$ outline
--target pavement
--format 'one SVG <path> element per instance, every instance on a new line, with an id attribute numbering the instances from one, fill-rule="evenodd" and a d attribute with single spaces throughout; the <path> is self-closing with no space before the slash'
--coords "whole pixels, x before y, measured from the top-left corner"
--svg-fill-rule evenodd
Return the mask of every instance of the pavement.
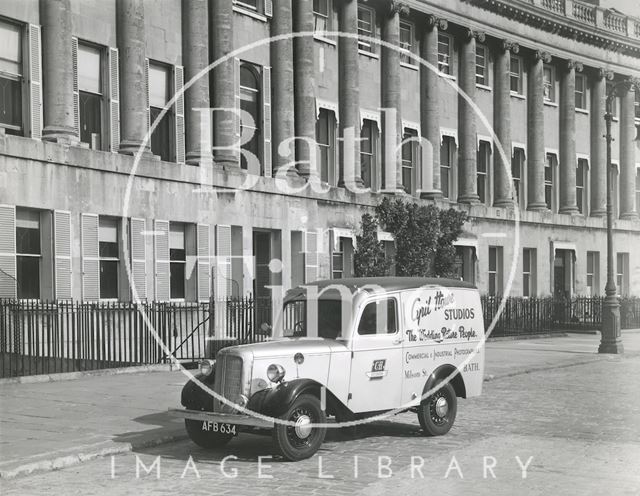
<path id="1" fill-rule="evenodd" d="M 52 380 L 48 382 L 0 383 L 0 479 L 9 479 L 68 467 L 111 455 L 150 450 L 169 442 L 181 442 L 187 438 L 182 421 L 168 416 L 166 409 L 179 406 L 181 388 L 187 379 L 181 371 L 147 369 L 142 372 L 75 376 L 70 380 Z M 578 384 L 583 370 L 590 370 L 589 364 L 620 360 L 619 357 L 597 354 L 600 335 L 568 334 L 563 336 L 538 339 L 492 341 L 487 344 L 486 353 L 485 380 L 490 381 L 527 374 L 541 374 L 545 371 L 575 367 L 571 380 Z M 626 358 L 640 358 L 640 330 L 624 330 L 623 337 Z M 518 411 L 518 405 L 513 405 L 514 416 Z"/>

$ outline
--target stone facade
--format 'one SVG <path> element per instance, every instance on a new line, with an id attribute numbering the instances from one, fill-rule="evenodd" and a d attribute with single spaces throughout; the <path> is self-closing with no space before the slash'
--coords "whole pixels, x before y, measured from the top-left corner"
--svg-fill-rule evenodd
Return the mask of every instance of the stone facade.
<path id="1" fill-rule="evenodd" d="M 640 74 L 640 21 L 576 1 L 562 0 L 562 12 L 551 12 L 546 2 L 458 0 L 386 1 L 327 0 L 316 13 L 310 0 L 208 1 L 152 0 L 32 0 L 0 2 L 0 24 L 21 27 L 23 128 L 19 133 L 0 126 L 0 226 L 9 234 L 0 245 L 0 298 L 26 294 L 18 281 L 28 265 L 15 234 L 23 227 L 39 225 L 39 298 L 88 300 L 114 296 L 103 274 L 116 270 L 116 298 L 131 299 L 126 268 L 130 267 L 138 298 L 199 300 L 214 295 L 259 293 L 271 285 L 287 288 L 310 279 L 349 275 L 359 217 L 388 195 L 465 210 L 471 216 L 459 243 L 460 275 L 475 282 L 482 291 L 530 296 L 603 294 L 606 274 L 604 99 L 607 85 Z M 640 152 L 633 92 L 626 92 L 615 100 L 612 158 L 616 168 L 614 244 L 622 293 L 640 295 L 640 252 L 631 248 L 640 242 L 638 211 Z M 79 45 L 100 53 L 99 129 L 89 144 L 82 140 L 84 93 L 77 65 Z M 166 75 L 166 116 L 158 119 L 155 138 L 147 136 L 158 88 L 154 83 L 153 66 Z M 117 225 L 117 256 L 105 256 L 110 234 L 105 218 Z M 259 41 L 292 30 L 310 34 L 268 45 Z M 424 139 L 400 154 L 399 142 L 411 134 Z M 372 191 L 353 193 L 363 186 L 362 164 L 370 170 Z M 194 111 L 208 108 L 253 110 L 251 121 L 230 111 Z M 200 80 L 189 81 L 209 64 L 231 54 Z M 512 173 L 519 176 L 519 200 L 514 203 L 510 181 Z M 234 146 L 238 141 L 258 159 L 255 164 Z M 166 145 L 172 160 L 161 160 L 155 147 Z M 361 142 L 357 139 L 365 123 L 373 142 Z M 523 267 L 523 249 L 534 250 L 531 265 Z M 355 38 L 359 31 L 384 43 Z M 383 109 L 396 109 L 396 119 L 387 119 Z M 245 142 L 246 129 L 255 127 L 255 137 Z M 448 195 L 443 195 L 443 173 L 447 173 Z M 322 146 L 314 150 L 308 143 L 315 138 Z M 348 35 L 338 38 L 329 33 L 338 30 Z"/>

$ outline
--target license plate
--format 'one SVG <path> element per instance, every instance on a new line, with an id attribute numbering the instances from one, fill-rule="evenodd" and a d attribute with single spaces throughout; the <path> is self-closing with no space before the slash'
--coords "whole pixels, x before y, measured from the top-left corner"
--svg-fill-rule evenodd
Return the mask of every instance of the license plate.
<path id="1" fill-rule="evenodd" d="M 218 433 L 225 434 L 237 435 L 237 426 L 233 424 L 225 423 L 220 423 L 212 421 L 202 421 L 202 431 L 214 432 Z"/>

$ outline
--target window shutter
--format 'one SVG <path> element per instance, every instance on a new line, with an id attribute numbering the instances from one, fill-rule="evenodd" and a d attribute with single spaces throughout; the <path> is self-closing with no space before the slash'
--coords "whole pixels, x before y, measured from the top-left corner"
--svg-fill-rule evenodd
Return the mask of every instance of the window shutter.
<path id="1" fill-rule="evenodd" d="M 109 117 L 110 139 L 110 152 L 118 153 L 120 140 L 120 118 L 119 95 L 119 53 L 117 48 L 109 48 Z"/>
<path id="2" fill-rule="evenodd" d="M 0 205 L 0 232 L 3 233 L 0 237 L 0 298 L 17 298 L 17 289 L 16 248 L 16 237 L 15 206 L 5 205 Z"/>
<path id="3" fill-rule="evenodd" d="M 241 100 L 240 95 L 240 59 L 234 57 L 234 81 L 235 103 L 234 123 L 235 137 L 234 149 L 232 151 L 240 167 L 240 150 L 241 128 L 240 110 L 241 106 L 240 104 Z"/>
<path id="4" fill-rule="evenodd" d="M 263 167 L 265 177 L 272 177 L 272 163 L 271 116 L 271 67 L 264 67 L 263 70 L 262 86 L 263 104 L 263 135 L 264 139 L 263 146 Z"/>
<path id="5" fill-rule="evenodd" d="M 72 264 L 71 241 L 71 213 L 67 211 L 62 211 L 56 210 L 54 213 L 54 244 L 55 289 L 55 298 L 58 300 L 68 300 L 72 299 Z"/>
<path id="6" fill-rule="evenodd" d="M 208 301 L 210 297 L 210 226 L 207 224 L 197 224 L 197 270 L 198 292 L 198 301 Z"/>
<path id="7" fill-rule="evenodd" d="M 273 1 L 271 0 L 265 0 L 264 8 L 264 12 L 265 16 L 270 17 L 274 16 L 273 15 Z"/>
<path id="8" fill-rule="evenodd" d="M 185 164 L 185 138 L 184 95 L 182 92 L 184 84 L 184 70 L 183 66 L 175 66 L 174 75 L 174 91 L 178 96 L 175 103 L 175 130 L 176 136 L 175 140 L 176 148 L 176 162 L 180 164 Z"/>
<path id="9" fill-rule="evenodd" d="M 305 234 L 305 248 L 304 252 L 305 268 L 305 283 L 309 283 L 318 279 L 318 234 L 314 231 L 307 231 Z"/>
<path id="10" fill-rule="evenodd" d="M 145 64 L 144 77 L 145 87 L 146 107 L 147 127 L 146 129 L 148 132 L 151 126 L 150 105 L 150 95 L 149 72 L 149 59 L 145 57 Z M 147 145 L 149 148 L 151 145 L 151 139 L 150 136 Z"/>
<path id="11" fill-rule="evenodd" d="M 154 223 L 154 229 L 155 269 L 155 299 L 158 301 L 166 301 L 170 300 L 170 270 L 169 247 L 169 221 L 157 220 Z"/>
<path id="12" fill-rule="evenodd" d="M 80 140 L 80 135 L 79 96 L 78 73 L 78 38 L 72 36 L 71 40 L 72 50 L 73 92 L 73 102 L 74 124 L 76 135 Z"/>
<path id="13" fill-rule="evenodd" d="M 231 226 L 227 225 L 218 225 L 216 228 L 216 266 L 215 271 L 216 291 L 215 298 L 224 298 L 232 295 L 232 282 L 231 259 L 232 253 L 231 230 Z"/>
<path id="14" fill-rule="evenodd" d="M 41 28 L 37 25 L 30 24 L 28 30 L 28 41 L 29 45 L 28 49 L 29 65 L 29 102 L 30 137 L 38 139 L 42 138 L 42 90 L 41 67 Z"/>
<path id="15" fill-rule="evenodd" d="M 130 222 L 131 268 L 132 282 L 137 294 L 137 301 L 146 300 L 147 296 L 146 275 L 146 245 L 144 233 L 146 229 L 146 220 L 141 218 L 131 218 Z"/>
<path id="16" fill-rule="evenodd" d="M 84 300 L 97 300 L 100 296 L 100 270 L 99 255 L 98 226 L 98 215 L 94 214 L 81 214 L 82 238 L 82 294 Z"/>

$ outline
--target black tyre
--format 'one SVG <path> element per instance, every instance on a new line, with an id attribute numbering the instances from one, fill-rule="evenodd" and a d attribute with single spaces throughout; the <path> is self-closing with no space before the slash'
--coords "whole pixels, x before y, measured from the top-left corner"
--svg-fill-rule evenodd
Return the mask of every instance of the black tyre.
<path id="1" fill-rule="evenodd" d="M 450 430 L 454 423 L 457 411 L 457 399 L 455 391 L 451 384 L 447 383 L 441 387 L 432 395 L 424 400 L 418 408 L 418 419 L 421 427 L 426 435 L 431 436 L 438 436 L 446 434 Z"/>
<path id="2" fill-rule="evenodd" d="M 323 443 L 326 433 L 326 427 L 307 427 L 308 424 L 323 424 L 327 421 L 325 413 L 321 408 L 320 402 L 314 395 L 304 394 L 296 399 L 284 414 L 280 418 L 296 424 L 295 426 L 276 423 L 272 433 L 275 453 L 287 460 L 296 461 L 308 458 L 314 455 Z"/>
<path id="3" fill-rule="evenodd" d="M 204 421 L 185 419 L 185 427 L 190 438 L 194 443 L 203 448 L 210 449 L 223 446 L 227 444 L 233 436 L 232 434 L 225 434 L 218 432 L 214 432 L 210 430 L 203 430 Z"/>

